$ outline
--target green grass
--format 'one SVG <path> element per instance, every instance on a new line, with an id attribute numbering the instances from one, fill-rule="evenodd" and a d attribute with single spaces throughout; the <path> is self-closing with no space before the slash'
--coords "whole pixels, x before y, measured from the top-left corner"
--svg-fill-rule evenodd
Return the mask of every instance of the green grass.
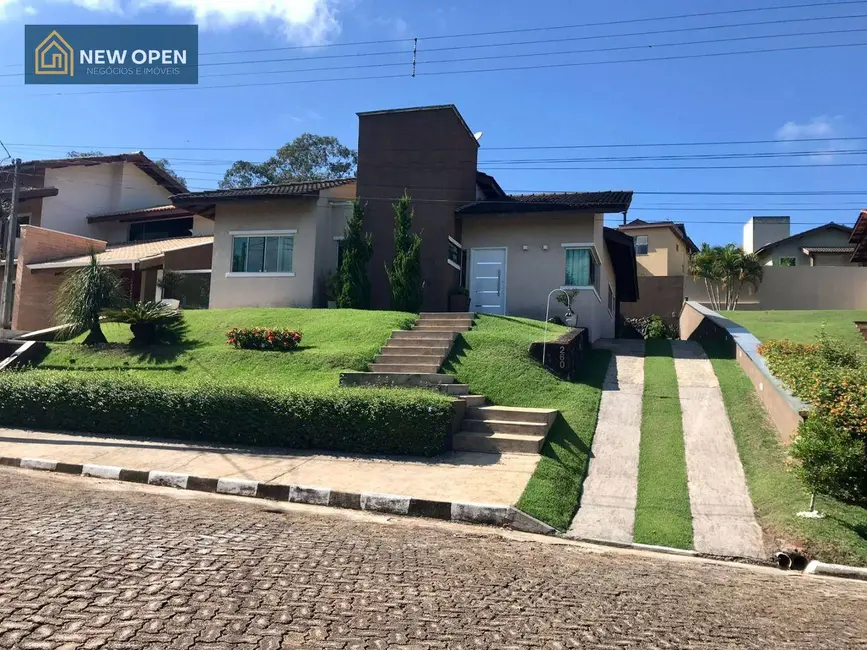
<path id="1" fill-rule="evenodd" d="M 636 542 L 687 549 L 692 548 L 693 536 L 681 412 L 676 375 L 671 345 L 668 340 L 649 340 L 646 344 L 646 355 L 644 367 L 645 384 L 644 388 L 638 485 L 638 496 L 635 515 L 634 537 Z"/>
<path id="2" fill-rule="evenodd" d="M 867 311 L 843 310 L 785 310 L 741 311 L 722 311 L 721 314 L 749 330 L 763 343 L 773 339 L 789 339 L 795 342 L 814 343 L 824 323 L 827 335 L 846 341 L 850 344 L 860 346 L 862 350 L 867 351 L 867 344 L 855 326 L 854 321 L 867 321 Z"/>
<path id="3" fill-rule="evenodd" d="M 123 373 L 152 383 L 191 384 L 206 382 L 285 389 L 290 388 L 321 390 L 336 387 L 341 370 L 363 370 L 389 337 L 392 330 L 408 328 L 416 317 L 408 313 L 376 311 L 297 309 L 186 310 L 185 316 L 189 328 L 186 342 L 176 346 L 155 346 L 141 350 L 130 349 L 127 345 L 131 337 L 128 325 L 108 324 L 102 326 L 110 345 L 90 349 L 76 342 L 52 343 L 36 372 Z M 301 348 L 290 352 L 267 352 L 235 349 L 226 344 L 226 331 L 233 327 L 268 327 L 300 330 L 303 335 Z"/>
<path id="4" fill-rule="evenodd" d="M 540 364 L 529 357 L 528 349 L 531 342 L 544 340 L 544 322 L 517 318 L 480 315 L 473 330 L 466 332 L 447 362 L 446 369 L 456 375 L 459 381 L 469 384 L 473 393 L 484 394 L 495 404 L 514 406 L 556 408 L 561 414 L 551 429 L 542 451 L 542 457 L 517 504 L 525 512 L 561 530 L 567 529 L 578 506 L 595 428 L 603 380 L 610 358 L 609 351 L 591 350 L 586 359 L 582 380 L 574 383 L 560 380 L 542 368 Z M 549 325 L 548 334 L 550 340 L 566 331 L 564 327 Z"/>
<path id="5" fill-rule="evenodd" d="M 724 349 L 713 343 L 704 343 L 719 381 L 757 517 L 762 527 L 782 544 L 804 548 L 809 555 L 826 562 L 867 566 L 867 509 L 820 496 L 816 500 L 818 510 L 827 516 L 819 521 L 795 517 L 796 512 L 807 509 L 809 498 L 807 490 L 798 478 L 786 468 L 786 449 L 778 442 L 777 433 L 755 392 L 754 387 L 735 360 L 726 358 Z"/>

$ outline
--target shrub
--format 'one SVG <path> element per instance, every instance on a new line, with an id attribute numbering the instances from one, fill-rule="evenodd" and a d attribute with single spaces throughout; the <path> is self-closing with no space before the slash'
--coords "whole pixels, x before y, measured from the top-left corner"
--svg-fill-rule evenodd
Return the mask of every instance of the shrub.
<path id="1" fill-rule="evenodd" d="M 295 349 L 300 343 L 303 335 L 299 332 L 287 329 L 255 328 L 233 328 L 227 332 L 227 344 L 233 345 L 237 349 L 247 349 L 273 351 L 285 351 Z"/>
<path id="2" fill-rule="evenodd" d="M 385 266 L 390 285 L 392 309 L 397 311 L 418 312 L 422 305 L 424 284 L 421 272 L 421 237 L 411 231 L 414 213 L 409 195 L 405 194 L 393 206 L 395 217 L 394 242 L 395 255 L 391 267 Z"/>
<path id="3" fill-rule="evenodd" d="M 818 344 L 794 343 L 788 340 L 770 341 L 759 348 L 770 369 L 795 395 L 811 404 L 812 409 L 808 418 L 801 426 L 791 449 L 793 458 L 801 462 L 797 470 L 813 490 L 848 500 L 867 500 L 867 456 L 864 451 L 867 439 L 867 365 L 856 352 L 844 344 L 820 334 Z"/>
<path id="4" fill-rule="evenodd" d="M 180 341 L 184 334 L 183 321 L 183 316 L 180 310 L 172 308 L 159 302 L 149 301 L 133 303 L 121 308 L 112 309 L 105 311 L 105 317 L 108 322 L 129 323 L 133 338 L 130 344 L 134 346 L 146 346 L 156 342 L 175 343 Z"/>
<path id="5" fill-rule="evenodd" d="M 437 393 L 389 389 L 336 389 L 326 392 L 283 392 L 255 390 L 209 383 L 190 386 L 160 386 L 138 381 L 121 374 L 95 377 L 36 370 L 4 373 L 0 378 L 0 426 L 87 432 L 120 435 L 161 437 L 222 443 L 327 450 L 357 453 L 436 455 L 445 451 L 452 414 L 451 400 Z"/>
<path id="6" fill-rule="evenodd" d="M 124 294 L 120 275 L 112 269 L 101 265 L 94 250 L 90 250 L 90 265 L 67 273 L 54 295 L 56 321 L 65 325 L 64 338 L 71 338 L 85 331 L 90 331 L 84 341 L 85 345 L 103 344 L 107 342 L 100 325 L 100 317 L 104 309 L 113 307 L 122 302 Z"/>
<path id="7" fill-rule="evenodd" d="M 344 230 L 343 249 L 343 256 L 339 271 L 339 286 L 336 290 L 336 299 L 338 307 L 343 308 L 366 309 L 370 307 L 370 298 L 371 286 L 367 267 L 372 254 L 372 235 L 364 231 L 363 221 L 365 206 L 356 198 L 353 202 L 353 212 Z"/>
<path id="8" fill-rule="evenodd" d="M 678 338 L 678 334 L 677 329 L 666 324 L 659 315 L 652 315 L 648 317 L 636 318 L 629 318 L 625 319 L 627 323 L 639 333 L 642 338 L 649 339 L 662 339 L 660 338 L 674 339 Z"/>

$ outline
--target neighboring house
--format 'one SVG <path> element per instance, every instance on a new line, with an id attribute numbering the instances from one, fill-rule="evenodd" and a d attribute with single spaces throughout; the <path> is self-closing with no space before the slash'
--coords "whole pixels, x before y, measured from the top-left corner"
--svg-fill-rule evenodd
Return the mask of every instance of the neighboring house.
<path id="1" fill-rule="evenodd" d="M 84 265 L 82 245 L 109 251 L 129 242 L 179 239 L 193 247 L 210 245 L 213 221 L 172 205 L 169 196 L 186 191 L 185 187 L 141 152 L 111 155 L 28 161 L 20 165 L 21 189 L 19 195 L 19 232 L 34 231 L 30 237 L 21 236 L 16 240 L 15 257 L 25 261 L 17 270 L 13 329 L 37 329 L 51 324 L 50 308 L 31 309 L 50 302 L 50 283 L 21 281 L 32 273 L 47 274 L 49 264 L 58 264 L 52 272 Z M 151 299 L 157 296 L 156 283 L 160 268 L 134 254 L 125 256 L 125 277 L 132 298 Z M 0 199 L 11 196 L 11 166 L 0 167 Z M 209 263 L 194 270 L 179 264 L 176 268 L 205 274 L 211 268 Z M 41 287 L 36 294 L 22 298 L 20 294 L 28 288 Z M 202 265 L 203 253 L 189 257 Z M 28 263 L 42 265 L 30 270 Z M 29 240 L 30 250 L 25 249 Z"/>
<path id="2" fill-rule="evenodd" d="M 185 193 L 172 197 L 174 205 L 213 220 L 215 224 L 209 306 L 213 308 L 285 306 L 302 307 L 324 306 L 326 277 L 337 269 L 340 247 L 346 221 L 352 210 L 351 200 L 356 196 L 355 178 L 303 182 L 245 188 Z"/>
<path id="3" fill-rule="evenodd" d="M 862 266 L 867 266 L 867 211 L 861 211 L 850 236 L 850 243 L 853 247 L 853 254 L 851 260 L 852 264 L 859 264 Z"/>
<path id="4" fill-rule="evenodd" d="M 657 277 L 686 275 L 689 271 L 690 255 L 698 251 L 697 247 L 687 234 L 685 224 L 667 221 L 652 223 L 636 219 L 619 227 L 619 230 L 633 237 L 635 241 L 635 248 L 639 276 L 652 276 Z"/>
<path id="5" fill-rule="evenodd" d="M 762 265 L 787 267 L 802 266 L 851 266 L 854 247 L 849 241 L 852 234 L 852 228 L 831 222 L 790 236 L 790 217 L 752 217 L 744 227 L 744 250 L 749 253 L 754 252 Z"/>
<path id="6" fill-rule="evenodd" d="M 477 141 L 454 105 L 359 113 L 358 179 L 343 179 L 183 194 L 171 197 L 175 206 L 215 219 L 210 307 L 323 305 L 325 278 L 338 267 L 340 241 L 353 198 L 359 197 L 365 207 L 364 229 L 373 235 L 373 255 L 369 267 L 373 308 L 390 308 L 390 290 L 385 268 L 393 259 L 394 202 L 406 191 L 411 195 L 414 210 L 413 229 L 422 236 L 421 259 L 425 311 L 447 311 L 450 294 L 468 288 L 472 311 L 544 318 L 550 291 L 575 287 L 579 292 L 574 304 L 580 325 L 588 328 L 591 339 L 614 336 L 620 303 L 637 299 L 634 243 L 630 236 L 603 227 L 604 213 L 626 213 L 631 202 L 632 192 L 577 192 L 525 196 L 507 195 L 492 177 L 477 171 Z M 562 312 L 551 296 L 552 314 Z"/>

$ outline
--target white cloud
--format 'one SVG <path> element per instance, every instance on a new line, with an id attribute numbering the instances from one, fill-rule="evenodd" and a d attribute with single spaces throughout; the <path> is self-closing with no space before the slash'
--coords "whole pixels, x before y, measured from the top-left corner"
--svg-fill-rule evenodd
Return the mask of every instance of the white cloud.
<path id="1" fill-rule="evenodd" d="M 255 24 L 270 28 L 276 26 L 288 40 L 304 45 L 319 45 L 327 42 L 340 33 L 340 24 L 336 17 L 338 0 L 28 0 L 25 6 L 25 0 L 0 0 L 0 20 L 17 16 L 23 12 L 30 13 L 40 7 L 59 4 L 71 5 L 95 12 L 108 12 L 131 15 L 142 9 L 160 8 L 187 15 L 200 24 L 203 29 L 214 28 L 225 28 L 248 24 Z"/>
<path id="2" fill-rule="evenodd" d="M 809 122 L 800 123 L 793 121 L 787 122 L 777 130 L 776 137 L 781 140 L 789 140 L 807 138 L 816 138 L 829 137 L 834 135 L 836 127 L 836 123 L 840 120 L 839 116 L 834 117 L 822 116 L 812 118 Z"/>
<path id="3" fill-rule="evenodd" d="M 278 23 L 288 40 L 306 45 L 316 45 L 325 43 L 340 32 L 340 25 L 336 17 L 335 0 L 137 0 L 138 6 L 164 6 L 182 12 L 191 13 L 194 19 L 204 27 L 228 27 L 252 23 L 267 25 Z"/>

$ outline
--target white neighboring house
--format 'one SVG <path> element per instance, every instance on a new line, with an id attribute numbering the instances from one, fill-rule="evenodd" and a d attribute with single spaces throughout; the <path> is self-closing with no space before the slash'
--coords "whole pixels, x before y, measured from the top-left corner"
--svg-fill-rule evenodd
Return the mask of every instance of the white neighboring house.
<path id="1" fill-rule="evenodd" d="M 134 299 L 154 299 L 160 295 L 157 279 L 168 269 L 186 274 L 193 286 L 186 288 L 198 296 L 194 302 L 207 304 L 207 296 L 197 295 L 209 284 L 213 220 L 173 206 L 169 196 L 186 191 L 186 187 L 142 152 L 27 161 L 20 166 L 19 226 L 15 249 L 15 261 L 22 260 L 24 267 L 16 270 L 16 304 L 23 273 L 57 274 L 59 270 L 82 266 L 82 245 L 108 254 L 104 257 L 120 270 Z M 144 250 L 182 251 L 188 238 L 190 254 L 147 259 L 135 259 L 111 252 L 128 247 L 131 254 Z M 42 308 L 31 314 L 15 309 L 21 330 L 50 325 L 50 314 Z M 0 167 L 0 200 L 11 199 L 12 166 Z M 154 247 L 133 247 L 145 241 L 154 242 Z M 28 249 L 26 233 L 28 229 L 33 231 Z M 5 224 L 0 241 L 5 242 Z M 35 230 L 49 231 L 37 236 Z M 177 265 L 173 268 L 168 265 L 171 260 Z M 87 241 L 99 242 L 91 246 Z"/>

